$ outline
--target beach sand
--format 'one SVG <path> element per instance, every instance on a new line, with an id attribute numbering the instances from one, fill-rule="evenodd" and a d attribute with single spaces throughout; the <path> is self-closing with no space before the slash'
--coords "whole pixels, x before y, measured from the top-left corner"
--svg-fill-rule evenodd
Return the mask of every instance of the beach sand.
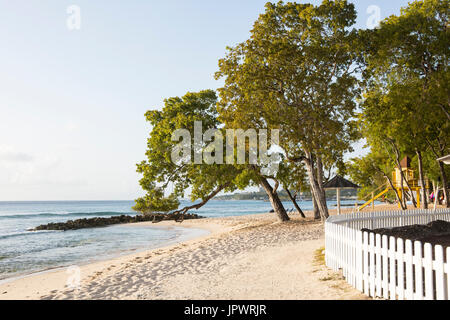
<path id="1" fill-rule="evenodd" d="M 80 286 L 73 290 L 65 285 L 75 274 L 66 268 L 33 275 L 11 281 L 0 285 L 0 299 L 149 299 L 153 300 L 164 299 L 224 299 L 229 300 L 252 299 L 286 299 L 301 300 L 368 299 L 345 282 L 340 274 L 333 272 L 325 267 L 323 259 L 324 235 L 322 223 L 313 221 L 310 212 L 306 220 L 295 214 L 291 215 L 292 221 L 282 224 L 277 222 L 274 214 L 268 214 L 184 221 L 182 227 L 210 230 L 210 234 L 178 244 L 105 261 L 80 266 Z M 181 226 L 173 222 L 163 222 L 157 226 Z M 155 227 L 151 223 L 138 224 Z"/>

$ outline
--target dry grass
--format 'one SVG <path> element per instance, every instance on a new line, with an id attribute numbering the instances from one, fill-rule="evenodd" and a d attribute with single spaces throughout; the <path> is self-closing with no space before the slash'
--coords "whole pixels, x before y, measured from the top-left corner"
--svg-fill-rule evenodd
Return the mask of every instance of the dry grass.
<path id="1" fill-rule="evenodd" d="M 321 248 L 320 248 L 315 251 L 314 260 L 314 265 L 317 266 L 325 266 L 325 248 L 323 247 Z"/>

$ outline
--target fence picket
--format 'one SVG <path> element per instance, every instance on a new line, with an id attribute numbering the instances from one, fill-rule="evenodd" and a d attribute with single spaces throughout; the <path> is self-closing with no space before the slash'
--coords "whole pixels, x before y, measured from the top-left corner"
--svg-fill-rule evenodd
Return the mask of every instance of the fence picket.
<path id="1" fill-rule="evenodd" d="M 383 291 L 383 296 L 385 299 L 389 299 L 389 277 L 388 279 L 389 272 L 389 268 L 388 270 L 389 265 L 388 248 L 388 238 L 385 234 L 382 238 L 382 250 L 383 270 L 383 279 L 382 283 Z"/>
<path id="2" fill-rule="evenodd" d="M 427 243 L 426 243 L 424 247 L 424 258 L 423 262 L 425 271 L 425 300 L 433 300 L 434 298 L 434 290 L 433 275 L 432 254 L 432 248 L 431 244 Z"/>
<path id="3" fill-rule="evenodd" d="M 364 293 L 369 296 L 369 264 L 368 260 L 369 256 L 368 246 L 369 242 L 369 237 L 367 232 L 364 232 L 363 237 L 363 251 L 362 249 L 363 255 L 363 270 L 362 270 L 364 285 Z"/>
<path id="4" fill-rule="evenodd" d="M 445 284 L 444 277 L 444 261 L 443 248 L 441 245 L 437 245 L 436 247 L 435 245 L 435 258 L 434 263 L 433 261 L 435 271 L 436 291 L 436 299 L 439 300 L 446 300 Z"/>
<path id="5" fill-rule="evenodd" d="M 381 247 L 382 249 L 381 242 L 381 235 L 377 234 L 375 238 L 375 242 L 376 268 L 376 278 L 375 282 L 376 290 L 376 296 L 381 298 L 382 294 L 382 266 L 381 257 L 382 259 L 381 252 Z"/>
<path id="6" fill-rule="evenodd" d="M 390 237 L 389 255 L 390 265 L 390 299 L 392 300 L 396 300 L 396 283 L 397 279 L 396 264 L 396 250 L 395 252 L 396 244 L 396 240 L 394 237 Z"/>
<path id="7" fill-rule="evenodd" d="M 414 244 L 415 248 L 414 256 L 415 272 L 415 295 L 414 299 L 417 300 L 423 300 L 424 296 L 423 291 L 423 269 L 422 264 L 423 260 L 422 249 L 422 243 L 418 241 L 417 240 Z"/>
<path id="8" fill-rule="evenodd" d="M 435 211 L 431 210 L 420 210 L 369 212 L 330 217 L 325 224 L 325 257 L 326 265 L 336 271 L 342 270 L 342 273 L 349 284 L 368 295 L 374 297 L 382 297 L 386 299 L 437 299 L 441 300 L 450 299 L 450 248 L 446 248 L 445 256 L 442 246 L 433 247 L 429 244 L 423 244 L 417 241 L 413 243 L 409 240 L 399 239 L 361 231 L 360 229 L 389 228 L 413 224 L 424 224 L 437 220 L 443 220 L 450 221 L 450 209 L 440 209 Z"/>
<path id="9" fill-rule="evenodd" d="M 363 291 L 363 259 L 362 252 L 363 236 L 362 232 L 358 230 L 356 234 L 356 263 L 357 283 L 357 288 L 359 291 Z"/>
<path id="10" fill-rule="evenodd" d="M 450 247 L 447 247 L 446 252 L 446 259 L 445 270 L 447 281 L 446 286 L 447 296 L 447 300 L 450 300 Z"/>
<path id="11" fill-rule="evenodd" d="M 404 290 L 405 292 L 404 279 L 405 275 L 404 274 L 404 240 L 400 238 L 398 239 L 397 240 L 397 268 L 398 276 L 397 274 L 398 280 L 397 293 L 399 301 L 404 299 Z"/>
<path id="12" fill-rule="evenodd" d="M 370 291 L 370 295 L 371 297 L 375 297 L 375 235 L 374 233 L 370 233 L 369 238 L 369 277 Z"/>
<path id="13" fill-rule="evenodd" d="M 414 283 L 413 272 L 413 259 L 412 242 L 411 240 L 407 240 L 405 244 L 405 253 L 406 275 L 406 299 L 409 300 L 413 300 L 414 298 L 414 294 L 413 287 Z"/>

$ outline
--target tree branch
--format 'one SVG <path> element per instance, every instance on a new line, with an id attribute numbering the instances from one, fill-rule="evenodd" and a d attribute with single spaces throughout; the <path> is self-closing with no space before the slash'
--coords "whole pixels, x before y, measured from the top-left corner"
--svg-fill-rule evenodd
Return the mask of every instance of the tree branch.
<path id="1" fill-rule="evenodd" d="M 276 177 L 262 175 L 260 176 L 263 177 L 263 178 L 273 180 L 275 183 L 275 185 L 272 192 L 275 193 L 276 193 L 278 189 L 280 184 L 278 180 L 278 179 L 274 178 Z"/>
<path id="2" fill-rule="evenodd" d="M 189 210 L 193 210 L 193 209 L 197 210 L 201 208 L 205 205 L 213 198 L 219 193 L 226 188 L 231 185 L 231 181 L 227 183 L 220 186 L 205 198 L 204 199 L 203 198 L 201 203 L 194 205 L 185 207 L 175 211 L 171 213 L 174 214 L 181 214 L 182 216 L 182 220 L 176 222 L 181 222 L 184 220 L 184 216 Z"/>
<path id="3" fill-rule="evenodd" d="M 293 157 L 287 157 L 288 161 L 292 162 L 297 163 L 309 160 L 309 159 L 306 158 L 308 157 L 302 156 L 298 157 L 291 158 Z"/>

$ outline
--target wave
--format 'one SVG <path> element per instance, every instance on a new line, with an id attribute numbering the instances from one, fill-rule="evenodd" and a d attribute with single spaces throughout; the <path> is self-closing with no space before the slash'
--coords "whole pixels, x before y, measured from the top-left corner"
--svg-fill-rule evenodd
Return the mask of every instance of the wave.
<path id="1" fill-rule="evenodd" d="M 108 212 L 64 212 L 46 213 L 28 213 L 9 215 L 0 215 L 0 219 L 17 219 L 43 217 L 62 217 L 60 216 L 67 217 L 94 217 L 113 216 L 128 215 L 132 215 L 132 212 L 117 212 L 112 211 Z"/>
<path id="2" fill-rule="evenodd" d="M 18 237 L 26 235 L 34 235 L 46 233 L 51 233 L 58 232 L 60 231 L 50 231 L 44 230 L 46 231 L 22 231 L 10 233 L 2 235 L 0 235 L 0 239 L 6 239 L 11 238 Z"/>

